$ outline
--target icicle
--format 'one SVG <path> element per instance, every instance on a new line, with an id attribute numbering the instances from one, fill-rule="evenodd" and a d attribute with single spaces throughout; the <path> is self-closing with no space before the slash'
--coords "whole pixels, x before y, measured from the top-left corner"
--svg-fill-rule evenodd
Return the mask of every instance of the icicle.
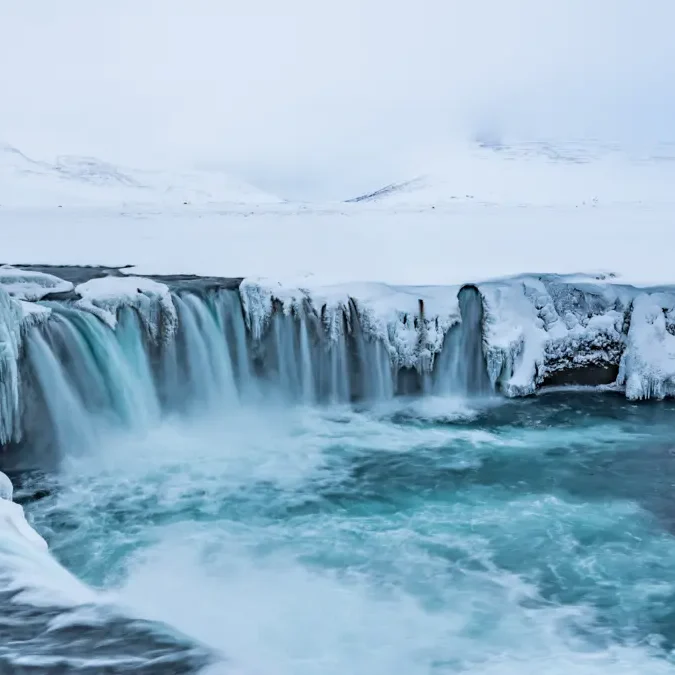
<path id="1" fill-rule="evenodd" d="M 18 365 L 20 342 L 21 311 L 19 305 L 4 290 L 0 289 L 0 446 L 12 440 L 18 440 L 21 434 L 19 415 L 20 404 L 19 395 L 19 378 Z"/>

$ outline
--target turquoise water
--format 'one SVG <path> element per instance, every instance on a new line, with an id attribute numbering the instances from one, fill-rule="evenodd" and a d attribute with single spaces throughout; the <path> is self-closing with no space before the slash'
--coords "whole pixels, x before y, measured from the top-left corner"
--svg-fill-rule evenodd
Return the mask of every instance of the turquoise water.
<path id="1" fill-rule="evenodd" d="M 54 555 L 71 571 L 137 616 L 163 621 L 226 657 L 243 672 L 273 675 L 509 673 L 675 673 L 675 404 L 637 405 L 607 394 L 559 392 L 522 400 L 472 403 L 440 398 L 405 400 L 374 407 L 316 407 L 264 406 L 186 421 L 167 421 L 143 436 L 114 435 L 90 451 L 68 459 L 49 483 L 50 495 L 26 506 L 35 527 L 48 539 Z M 215 672 L 231 672 L 228 665 L 215 665 Z M 45 477 L 30 479 L 45 488 Z"/>

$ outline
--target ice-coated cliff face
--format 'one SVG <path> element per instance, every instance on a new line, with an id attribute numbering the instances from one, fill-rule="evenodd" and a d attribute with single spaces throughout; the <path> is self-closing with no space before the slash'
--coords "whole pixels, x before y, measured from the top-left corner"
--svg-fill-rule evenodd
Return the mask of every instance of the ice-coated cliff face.
<path id="1" fill-rule="evenodd" d="M 0 444 L 4 444 L 21 433 L 18 426 L 19 392 L 18 364 L 19 354 L 21 317 L 20 305 L 9 296 L 6 291 L 0 289 Z"/>
<path id="2" fill-rule="evenodd" d="M 675 395 L 675 291 L 658 291 L 653 293 L 643 292 L 635 297 L 625 339 L 625 350 L 621 360 L 618 378 L 618 384 L 625 387 L 626 395 L 632 399 L 662 398 Z"/>
<path id="3" fill-rule="evenodd" d="M 490 379 L 504 394 L 513 396 L 530 394 L 543 384 L 560 377 L 574 377 L 575 372 L 583 383 L 583 374 L 593 369 L 596 376 L 589 379 L 593 384 L 602 369 L 610 374 L 618 367 L 624 348 L 624 330 L 636 289 L 615 284 L 603 277 L 541 275 L 518 277 L 479 285 L 485 306 L 483 341 Z"/>
<path id="4" fill-rule="evenodd" d="M 382 284 L 353 284 L 327 288 L 298 289 L 263 280 L 245 280 L 241 289 L 248 324 L 255 335 L 260 335 L 274 312 L 296 313 L 298 308 L 322 317 L 332 335 L 350 326 L 337 318 L 356 311 L 361 328 L 370 339 L 382 343 L 395 369 L 406 368 L 434 376 L 436 392 L 456 391 L 460 362 L 448 367 L 447 357 L 471 359 L 471 343 L 480 345 L 488 378 L 494 390 L 508 396 L 529 395 L 546 384 L 611 384 L 632 399 L 661 398 L 675 394 L 675 288 L 664 288 L 654 292 L 619 283 L 609 275 L 560 275 L 544 274 L 519 276 L 474 284 L 483 306 L 479 330 L 466 330 L 462 349 L 451 335 L 468 321 L 462 314 L 458 300 L 462 287 L 393 287 Z M 473 381 L 481 377 L 479 369 L 473 368 Z M 465 384 L 459 393 L 470 391 Z"/>
<path id="5" fill-rule="evenodd" d="M 20 393 L 19 360 L 21 355 L 22 335 L 25 330 L 46 320 L 51 310 L 47 307 L 17 299 L 8 293 L 0 281 L 0 446 L 21 437 L 20 410 Z M 16 290 L 16 277 L 10 277 L 9 290 Z"/>
<path id="6" fill-rule="evenodd" d="M 91 443 L 99 423 L 144 426 L 169 411 L 231 407 L 249 396 L 273 395 L 304 403 L 382 400 L 399 394 L 427 394 L 460 396 L 527 395 L 546 385 L 575 384 L 608 385 L 634 399 L 675 396 L 675 286 L 640 290 L 604 275 L 526 275 L 460 286 L 396 286 L 374 283 L 305 287 L 261 279 L 152 279 L 99 270 L 74 283 L 42 271 L 3 267 L 0 279 L 0 445 L 19 442 L 29 426 L 41 419 L 52 431 L 41 434 L 60 446 Z"/>

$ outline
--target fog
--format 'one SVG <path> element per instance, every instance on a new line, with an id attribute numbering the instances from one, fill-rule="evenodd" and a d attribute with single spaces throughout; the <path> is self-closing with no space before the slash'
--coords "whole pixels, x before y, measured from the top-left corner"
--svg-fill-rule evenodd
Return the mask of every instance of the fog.
<path id="1" fill-rule="evenodd" d="M 456 145 L 482 134 L 518 139 L 592 137 L 636 144 L 671 138 L 675 107 L 675 43 L 670 34 L 675 23 L 675 4 L 668 0 L 429 0 L 346 0 L 330 3 L 313 0 L 118 0 L 109 3 L 86 0 L 0 0 L 0 138 L 37 157 L 52 158 L 57 154 L 91 154 L 117 162 L 143 166 L 199 166 L 225 169 L 275 193 L 305 199 L 346 197 L 422 171 L 425 165 L 448 155 Z"/>

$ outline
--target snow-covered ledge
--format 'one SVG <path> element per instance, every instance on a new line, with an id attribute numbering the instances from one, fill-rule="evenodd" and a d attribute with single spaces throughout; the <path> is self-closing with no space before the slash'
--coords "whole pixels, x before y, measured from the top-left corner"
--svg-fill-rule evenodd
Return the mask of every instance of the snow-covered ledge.
<path id="1" fill-rule="evenodd" d="M 489 378 L 497 390 L 508 396 L 528 395 L 564 374 L 600 372 L 630 399 L 675 397 L 675 285 L 643 289 L 619 282 L 609 274 L 581 275 L 530 274 L 473 283 L 483 300 L 482 346 Z M 309 315 L 320 320 L 326 339 L 336 339 L 356 315 L 362 334 L 384 346 L 394 369 L 415 369 L 422 374 L 432 372 L 450 328 L 462 320 L 457 297 L 462 285 L 434 286 L 400 286 L 377 283 L 354 283 L 334 285 L 304 284 L 249 277 L 238 287 L 251 341 L 262 340 L 273 312 L 280 311 L 300 319 Z M 171 333 L 157 323 L 178 321 L 170 287 L 142 276 L 107 277 L 75 285 L 48 273 L 3 267 L 0 277 L 0 445 L 15 435 L 14 426 L 19 405 L 19 367 L 22 332 L 39 321 L 48 320 L 50 294 L 66 293 L 77 308 L 93 313 L 113 330 L 117 311 L 122 306 L 134 307 L 151 335 Z"/>

